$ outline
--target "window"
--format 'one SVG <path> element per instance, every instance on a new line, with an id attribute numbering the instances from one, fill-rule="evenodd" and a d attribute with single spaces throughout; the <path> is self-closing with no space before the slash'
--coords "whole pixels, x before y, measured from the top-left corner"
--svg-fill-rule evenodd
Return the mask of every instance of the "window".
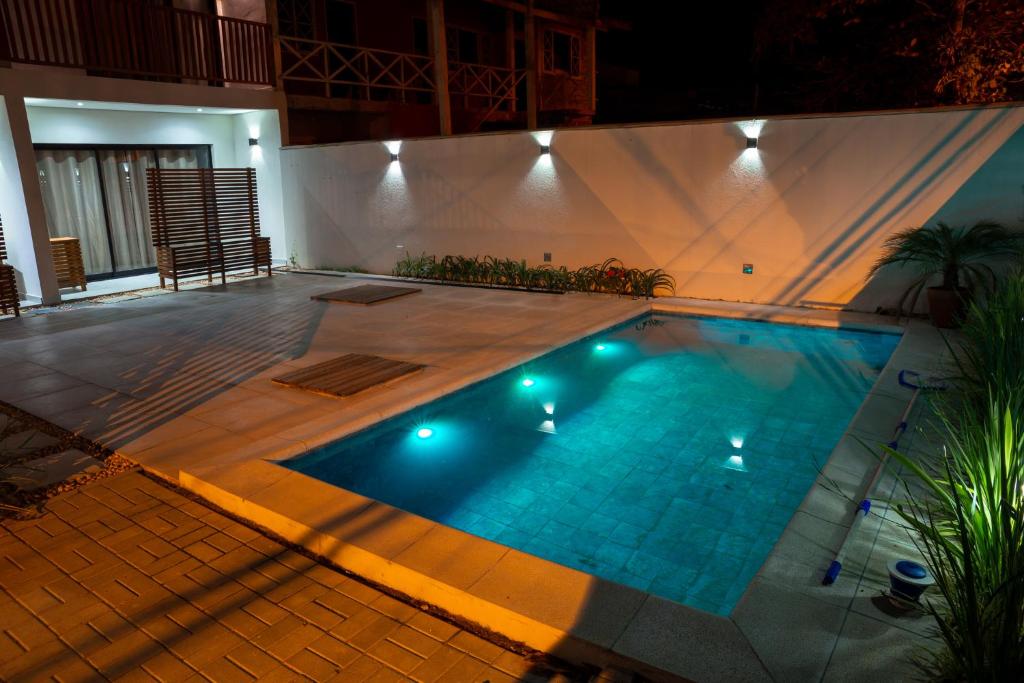
<path id="1" fill-rule="evenodd" d="M 426 20 L 421 18 L 413 18 L 412 22 L 413 28 L 413 38 L 414 52 L 421 55 L 429 55 L 429 40 Z"/>
<path id="2" fill-rule="evenodd" d="M 578 35 L 552 30 L 546 30 L 544 37 L 543 63 L 544 71 L 554 73 L 565 73 L 578 78 L 582 73 L 581 65 L 581 41 Z"/>
<path id="3" fill-rule="evenodd" d="M 314 38 L 312 0 L 278 0 L 277 8 L 278 12 L 279 31 L 282 36 L 310 39 Z"/>
<path id="4" fill-rule="evenodd" d="M 345 0 L 326 0 L 326 36 L 328 42 L 352 45 L 357 44 L 356 23 L 356 12 L 354 4 Z"/>
<path id="5" fill-rule="evenodd" d="M 447 53 L 449 61 L 468 63 L 480 63 L 480 34 L 471 30 L 448 26 L 446 30 Z"/>

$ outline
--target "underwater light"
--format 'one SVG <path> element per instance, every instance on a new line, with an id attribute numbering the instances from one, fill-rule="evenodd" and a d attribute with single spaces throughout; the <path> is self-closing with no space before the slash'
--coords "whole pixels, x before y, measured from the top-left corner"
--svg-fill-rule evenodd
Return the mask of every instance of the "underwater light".
<path id="1" fill-rule="evenodd" d="M 524 378 L 521 383 L 523 387 L 529 388 L 530 387 L 534 386 L 535 382 L 536 381 L 530 378 Z"/>
<path id="2" fill-rule="evenodd" d="M 606 346 L 602 344 L 598 344 L 594 347 L 596 351 L 602 351 L 606 350 Z"/>
<path id="3" fill-rule="evenodd" d="M 747 468 L 741 455 L 735 455 L 735 454 L 728 457 L 727 461 L 721 465 L 725 468 L 741 472 L 746 472 Z"/>
<path id="4" fill-rule="evenodd" d="M 416 435 L 421 439 L 426 439 L 431 437 L 434 433 L 432 429 L 428 427 L 423 427 L 417 430 Z"/>
<path id="5" fill-rule="evenodd" d="M 739 449 L 743 447 L 744 441 L 743 437 L 731 437 L 730 442 L 733 447 Z"/>
<path id="6" fill-rule="evenodd" d="M 545 413 L 549 415 L 553 415 L 555 407 L 554 403 L 542 403 L 542 407 Z"/>

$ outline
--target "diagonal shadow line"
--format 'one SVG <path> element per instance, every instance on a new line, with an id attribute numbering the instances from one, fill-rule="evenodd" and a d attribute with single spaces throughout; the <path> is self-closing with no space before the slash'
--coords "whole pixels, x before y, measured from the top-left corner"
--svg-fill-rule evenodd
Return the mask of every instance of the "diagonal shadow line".
<path id="1" fill-rule="evenodd" d="M 143 648 L 125 651 L 115 669 L 119 675 L 138 667 L 158 654 L 168 652 L 177 657 L 172 648 L 188 638 L 201 637 L 204 630 L 220 623 L 222 618 L 256 599 L 267 599 L 258 591 L 253 590 L 238 580 L 252 570 L 272 580 L 270 576 L 259 572 L 259 568 L 270 566 L 278 556 L 291 550 L 286 546 L 281 546 L 281 551 L 270 557 L 249 548 L 264 558 L 248 565 L 241 569 L 226 573 L 217 571 L 219 579 L 207 584 L 201 584 L 185 574 L 180 575 L 196 583 L 196 587 L 180 593 L 162 584 L 152 577 L 148 577 L 172 595 L 141 611 L 129 613 L 109 602 L 104 598 L 98 597 L 107 607 L 119 615 L 126 623 L 112 630 L 111 635 L 122 637 L 137 631 L 145 633 L 152 643 Z M 172 607 L 178 606 L 182 600 L 203 614 L 202 623 L 192 626 L 180 624 L 189 633 L 181 633 L 170 638 L 160 637 L 147 632 L 141 625 L 152 619 L 168 613 Z M 235 582 L 242 586 L 243 590 L 207 609 L 199 608 L 194 601 L 204 594 L 230 584 Z M 92 665 L 85 656 L 76 653 L 72 644 L 68 643 L 68 648 L 21 674 L 31 680 L 33 673 L 51 666 L 56 661 L 61 661 L 77 655 Z M 391 518 L 405 514 L 393 509 L 382 518 L 374 520 L 372 524 L 356 530 L 346 536 L 353 543 L 363 536 L 386 524 Z M 352 521 L 366 509 L 360 508 L 332 518 L 327 524 L 341 524 Z M 80 587 L 89 592 L 93 592 L 89 585 L 84 584 L 71 573 L 61 571 Z M 289 543 L 304 547 L 316 538 L 312 534 Z M 102 543 L 102 539 L 96 540 L 79 531 L 83 535 L 109 552 L 117 552 Z M 292 580 L 305 576 L 304 572 L 285 565 L 294 576 Z M 146 575 L 145 568 L 126 562 L 130 567 Z M 116 510 L 112 510 L 132 524 L 138 526 L 133 519 L 127 518 Z M 370 585 L 353 575 L 346 575 L 365 585 Z M 176 550 L 184 552 L 191 557 L 184 549 L 175 545 Z M 318 627 L 326 633 L 331 633 L 331 629 Z M 54 564 L 42 554 L 35 551 L 49 563 Z M 159 538 L 158 534 L 149 532 L 154 538 Z M 342 615 L 346 621 L 352 615 Z M 161 500 L 159 506 L 169 505 Z M 365 609 L 373 609 L 367 605 L 361 605 Z M 299 615 L 286 608 L 282 608 L 293 614 Z M 175 539 L 167 542 L 173 545 Z M 279 586 L 285 584 L 275 581 Z M 105 504 L 99 500 L 97 504 Z"/>
<path id="2" fill-rule="evenodd" d="M 282 361 L 303 355 L 311 343 L 326 308 L 326 304 L 310 303 L 289 308 L 271 307 L 262 315 L 253 315 L 251 308 L 246 307 L 191 329 L 173 345 L 163 350 L 158 348 L 148 353 L 154 356 L 147 373 L 110 389 L 125 396 L 128 401 L 105 415 L 90 416 L 90 426 L 98 431 L 101 445 L 117 450 L 161 425 L 174 419 Z M 275 339 L 261 333 L 268 321 L 267 315 L 275 318 L 276 323 L 285 325 L 288 331 Z M 240 352 L 252 344 L 257 347 L 245 353 Z M 268 349 L 266 339 L 272 339 Z"/>
<path id="3" fill-rule="evenodd" d="M 956 137 L 983 112 L 973 110 L 935 145 L 928 152 L 916 165 L 905 173 L 900 179 L 841 234 L 820 250 L 818 254 L 827 254 L 841 249 L 837 255 L 827 260 L 824 265 L 816 264 L 808 267 L 798 276 L 776 293 L 774 298 L 790 300 L 804 296 L 814 285 L 806 282 L 814 271 L 822 267 L 833 269 L 847 260 L 873 236 L 883 230 L 890 220 L 912 202 L 918 193 L 925 188 L 952 166 L 1004 119 L 1010 114 L 1009 108 L 995 113 L 989 121 L 954 150 L 932 171 L 917 181 L 916 187 L 906 191 L 902 200 L 876 218 L 871 219 L 888 202 L 914 180 L 927 165 L 939 157 L 940 153 L 953 144 Z"/>

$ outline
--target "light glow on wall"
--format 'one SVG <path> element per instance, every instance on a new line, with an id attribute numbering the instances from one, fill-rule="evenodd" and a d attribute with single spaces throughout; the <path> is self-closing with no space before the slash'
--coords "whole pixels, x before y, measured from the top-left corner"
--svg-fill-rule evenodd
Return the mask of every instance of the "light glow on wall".
<path id="1" fill-rule="evenodd" d="M 751 120 L 737 123 L 737 125 L 743 133 L 746 138 L 758 139 L 760 136 L 765 124 L 765 120 Z"/>
<path id="2" fill-rule="evenodd" d="M 383 142 L 386 148 L 387 148 L 391 156 L 392 163 L 397 162 L 402 142 L 403 141 L 397 140 Z"/>
<path id="3" fill-rule="evenodd" d="M 549 130 L 545 131 L 537 131 L 532 134 L 538 144 L 542 147 L 550 147 L 553 137 L 554 131 Z"/>

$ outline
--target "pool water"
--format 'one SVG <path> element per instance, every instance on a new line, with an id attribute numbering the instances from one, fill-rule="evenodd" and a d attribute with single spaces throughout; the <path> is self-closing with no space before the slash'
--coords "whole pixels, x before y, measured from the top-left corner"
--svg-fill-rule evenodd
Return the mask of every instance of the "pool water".
<path id="1" fill-rule="evenodd" d="M 830 330 L 711 318 L 647 316 L 573 344 L 287 463 L 289 467 L 330 483 L 525 552 L 711 612 L 728 614 L 764 561 L 897 344 L 898 335 L 844 330 Z"/>

